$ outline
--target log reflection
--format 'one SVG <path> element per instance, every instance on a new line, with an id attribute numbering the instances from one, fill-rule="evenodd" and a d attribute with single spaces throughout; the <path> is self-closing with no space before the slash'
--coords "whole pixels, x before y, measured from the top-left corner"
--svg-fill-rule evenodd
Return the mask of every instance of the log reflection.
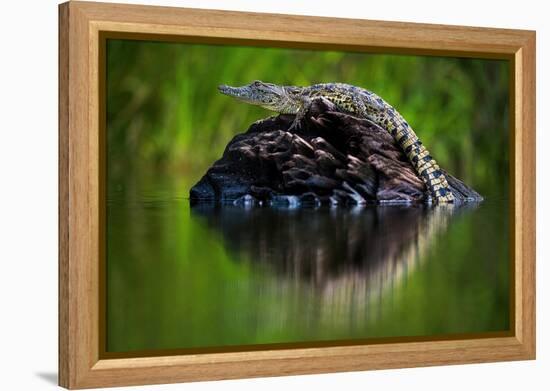
<path id="1" fill-rule="evenodd" d="M 355 208 L 282 209 L 268 208 L 249 208 L 210 204 L 197 204 L 191 208 L 193 215 L 205 221 L 210 228 L 220 233 L 227 249 L 236 255 L 235 259 L 246 259 L 258 266 L 276 273 L 279 289 L 300 285 L 313 292 L 328 307 L 342 311 L 363 308 L 367 311 L 368 303 L 380 299 L 384 293 L 392 291 L 426 259 L 439 234 L 446 230 L 452 218 L 476 206 L 460 207 L 448 205 L 432 206 L 398 206 Z"/>

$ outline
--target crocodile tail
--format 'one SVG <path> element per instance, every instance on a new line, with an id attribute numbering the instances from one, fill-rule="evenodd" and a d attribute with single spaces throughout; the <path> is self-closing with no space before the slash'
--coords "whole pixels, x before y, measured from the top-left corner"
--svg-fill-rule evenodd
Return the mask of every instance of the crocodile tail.
<path id="1" fill-rule="evenodd" d="M 430 192 L 437 202 L 454 202 L 454 197 L 448 183 L 445 175 L 435 160 L 431 156 L 429 152 L 408 125 L 404 126 L 402 125 L 397 128 L 393 133 L 396 140 L 405 153 Z"/>

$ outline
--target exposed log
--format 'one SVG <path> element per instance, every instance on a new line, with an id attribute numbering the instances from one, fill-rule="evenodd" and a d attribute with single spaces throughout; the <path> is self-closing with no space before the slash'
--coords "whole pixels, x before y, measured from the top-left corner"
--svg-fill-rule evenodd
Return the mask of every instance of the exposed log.
<path id="1" fill-rule="evenodd" d="M 316 99 L 298 128 L 290 128 L 295 116 L 281 115 L 255 122 L 246 133 L 235 136 L 226 147 L 223 155 L 191 190 L 190 199 L 196 201 L 204 200 L 240 203 L 274 203 L 355 204 L 378 203 L 416 203 L 430 201 L 430 197 L 424 184 L 400 148 L 388 132 L 370 121 L 339 112 L 332 103 L 323 99 Z M 482 201 L 481 196 L 452 175 L 447 174 L 448 182 L 457 202 Z"/>

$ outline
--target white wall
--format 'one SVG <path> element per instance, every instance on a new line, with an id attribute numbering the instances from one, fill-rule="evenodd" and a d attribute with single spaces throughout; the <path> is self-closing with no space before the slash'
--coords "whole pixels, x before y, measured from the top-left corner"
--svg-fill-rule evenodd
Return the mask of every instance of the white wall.
<path id="1" fill-rule="evenodd" d="M 1 328 L 0 356 L 3 362 L 0 378 L 0 390 L 30 390 L 54 388 L 57 366 L 57 0 L 3 1 L 0 6 L 0 26 L 2 40 L 0 46 L 0 223 L 1 231 L 0 248 L 2 267 L 0 276 Z M 387 0 L 381 1 L 355 0 L 321 1 L 271 0 L 267 1 L 239 0 L 221 0 L 139 1 L 135 3 L 358 18 L 514 28 L 537 29 L 538 115 L 537 159 L 538 171 L 538 267 L 537 311 L 538 317 L 538 360 L 534 362 L 518 362 L 279 378 L 200 383 L 141 388 L 146 389 L 226 390 L 285 389 L 324 387 L 368 388 L 372 390 L 438 390 L 495 389 L 499 390 L 546 389 L 541 382 L 550 378 L 548 331 L 549 326 L 548 277 L 549 245 L 543 241 L 549 230 L 548 197 L 543 196 L 549 189 L 544 173 L 550 171 L 545 145 L 550 145 L 545 116 L 550 102 L 548 76 L 549 23 L 545 18 L 545 1 L 427 1 Z"/>

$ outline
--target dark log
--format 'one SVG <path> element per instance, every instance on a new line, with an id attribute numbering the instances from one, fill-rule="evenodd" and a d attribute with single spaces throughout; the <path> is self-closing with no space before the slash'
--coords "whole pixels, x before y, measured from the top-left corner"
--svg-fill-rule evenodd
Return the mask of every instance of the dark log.
<path id="1" fill-rule="evenodd" d="M 324 99 L 316 99 L 299 127 L 290 129 L 295 117 L 291 115 L 281 115 L 255 122 L 246 133 L 235 136 L 227 146 L 222 156 L 190 191 L 191 201 L 210 201 L 271 204 L 285 203 L 294 205 L 304 203 L 323 204 L 414 203 L 429 202 L 431 198 L 424 184 L 400 148 L 388 132 L 370 121 L 339 112 L 332 103 Z M 483 200 L 481 196 L 458 179 L 447 173 L 448 182 L 458 203 Z"/>

